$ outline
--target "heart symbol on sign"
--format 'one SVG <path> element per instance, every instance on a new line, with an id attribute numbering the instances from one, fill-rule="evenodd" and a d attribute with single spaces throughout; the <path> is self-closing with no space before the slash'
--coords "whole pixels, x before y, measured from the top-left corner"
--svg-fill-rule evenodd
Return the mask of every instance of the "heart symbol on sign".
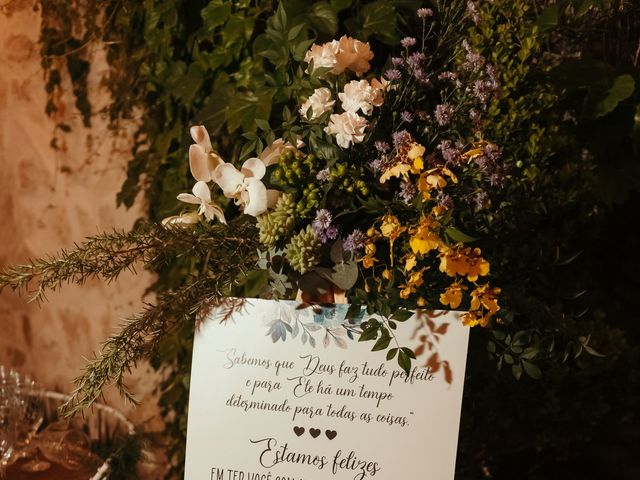
<path id="1" fill-rule="evenodd" d="M 293 429 L 294 433 L 299 437 L 305 432 L 305 428 L 304 427 L 300 427 L 294 426 Z"/>
<path id="2" fill-rule="evenodd" d="M 326 430 L 325 434 L 329 440 L 333 440 L 337 435 L 337 432 L 333 430 Z"/>
<path id="3" fill-rule="evenodd" d="M 314 438 L 316 438 L 320 435 L 321 431 L 320 429 L 311 428 L 309 431 L 310 435 Z"/>

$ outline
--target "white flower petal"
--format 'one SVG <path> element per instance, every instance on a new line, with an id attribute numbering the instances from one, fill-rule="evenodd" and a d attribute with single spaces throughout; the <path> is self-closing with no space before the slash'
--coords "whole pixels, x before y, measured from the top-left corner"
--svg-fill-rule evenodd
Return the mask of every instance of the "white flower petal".
<path id="1" fill-rule="evenodd" d="M 172 216 L 166 218 L 162 220 L 161 224 L 164 226 L 186 226 L 195 224 L 199 222 L 199 218 L 196 212 L 190 212 L 188 213 L 184 213 L 180 215 Z"/>
<path id="2" fill-rule="evenodd" d="M 241 191 L 245 176 L 231 164 L 226 163 L 219 166 L 213 171 L 212 176 L 213 181 L 221 187 L 225 196 L 232 197 L 236 195 Z"/>
<path id="3" fill-rule="evenodd" d="M 264 163 L 258 158 L 250 158 L 245 161 L 240 171 L 247 177 L 252 177 L 258 179 L 262 179 L 266 172 L 266 167 Z"/>
<path id="4" fill-rule="evenodd" d="M 199 126 L 192 126 L 190 130 L 191 135 L 194 141 L 205 150 L 206 153 L 213 151 L 209 135 L 205 127 L 201 125 Z"/>
<path id="5" fill-rule="evenodd" d="M 205 217 L 209 220 L 213 220 L 215 218 L 222 223 L 227 224 L 226 220 L 222 211 L 217 205 L 210 203 L 204 206 L 204 213 Z"/>
<path id="6" fill-rule="evenodd" d="M 192 190 L 193 194 L 200 199 L 202 203 L 207 203 L 211 201 L 211 193 L 209 188 L 206 182 L 198 181 L 194 186 Z"/>
<path id="7" fill-rule="evenodd" d="M 178 195 L 177 194 L 177 199 L 182 202 L 192 204 L 200 204 L 201 200 L 195 196 L 191 194 L 187 193 L 182 193 Z"/>
<path id="8" fill-rule="evenodd" d="M 189 151 L 189 164 L 191 173 L 194 179 L 201 181 L 208 182 L 212 180 L 211 175 L 212 168 L 211 170 L 209 163 L 209 156 L 201 145 L 191 144 Z"/>
<path id="9" fill-rule="evenodd" d="M 243 196 L 244 206 L 244 213 L 255 217 L 263 213 L 267 210 L 267 190 L 263 183 L 259 180 L 254 178 L 246 178 L 246 189 Z"/>

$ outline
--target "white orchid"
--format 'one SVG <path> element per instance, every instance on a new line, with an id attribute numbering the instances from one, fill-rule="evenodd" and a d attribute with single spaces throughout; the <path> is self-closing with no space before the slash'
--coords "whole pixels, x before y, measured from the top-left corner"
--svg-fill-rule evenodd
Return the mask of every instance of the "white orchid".
<path id="1" fill-rule="evenodd" d="M 193 126 L 190 130 L 191 135 L 196 144 L 191 145 L 189 151 L 189 159 L 190 169 L 193 176 L 197 181 L 201 181 L 206 183 L 211 181 L 213 171 L 220 165 L 225 163 L 219 155 L 213 151 L 209 135 L 204 126 Z"/>
<path id="2" fill-rule="evenodd" d="M 186 203 L 199 205 L 198 215 L 204 215 L 206 219 L 211 220 L 216 218 L 222 223 L 226 224 L 226 220 L 220 207 L 212 202 L 210 189 L 209 188 L 205 181 L 198 181 L 194 186 L 192 190 L 193 194 L 186 193 L 182 193 L 177 196 L 178 200 Z"/>
<path id="3" fill-rule="evenodd" d="M 274 206 L 278 198 L 279 192 L 276 190 L 268 190 L 261 180 L 264 176 L 266 172 L 266 167 L 265 162 L 258 158 L 248 158 L 239 171 L 232 164 L 226 163 L 218 166 L 212 174 L 213 181 L 220 186 L 224 194 L 228 198 L 232 198 L 236 204 L 242 207 L 244 213 L 255 217 L 267 211 L 267 209 Z"/>
<path id="4" fill-rule="evenodd" d="M 161 222 L 162 226 L 174 226 L 187 227 L 198 223 L 200 219 L 198 213 L 194 211 L 191 211 L 172 216 L 164 218 Z"/>

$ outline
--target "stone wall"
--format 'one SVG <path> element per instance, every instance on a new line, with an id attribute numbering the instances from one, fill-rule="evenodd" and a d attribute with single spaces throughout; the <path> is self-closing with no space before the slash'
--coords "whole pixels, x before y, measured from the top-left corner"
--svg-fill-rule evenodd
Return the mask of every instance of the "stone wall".
<path id="1" fill-rule="evenodd" d="M 46 99 L 38 45 L 40 15 L 33 0 L 3 0 L 0 7 L 0 268 L 67 248 L 93 234 L 114 228 L 128 228 L 144 213 L 141 204 L 128 211 L 116 208 L 115 197 L 124 179 L 131 132 L 122 132 L 117 139 L 97 114 L 93 116 L 91 129 L 85 129 L 69 93 L 69 80 L 65 79 L 56 119 L 45 115 Z M 143 270 L 136 276 L 127 273 L 110 285 L 95 279 L 81 286 L 70 285 L 48 296 L 48 302 L 40 306 L 7 290 L 0 295 L 0 362 L 30 374 L 47 388 L 68 392 L 72 389 L 71 380 L 80 373 L 85 361 L 124 318 L 142 307 L 142 295 L 153 278 Z M 117 395 L 108 395 L 108 402 L 124 411 L 136 423 L 152 429 L 159 428 L 154 390 L 159 378 L 146 366 L 141 366 L 131 378 L 128 384 L 144 403 L 134 410 L 130 405 L 123 405 Z M 106 68 L 103 52 L 93 51 L 92 72 L 89 80 L 92 104 L 95 112 L 109 100 L 108 93 L 100 89 L 100 79 Z M 55 133 L 55 121 L 63 121 L 72 127 L 71 133 Z M 49 145 L 54 135 L 58 136 L 59 149 L 55 150 Z"/>

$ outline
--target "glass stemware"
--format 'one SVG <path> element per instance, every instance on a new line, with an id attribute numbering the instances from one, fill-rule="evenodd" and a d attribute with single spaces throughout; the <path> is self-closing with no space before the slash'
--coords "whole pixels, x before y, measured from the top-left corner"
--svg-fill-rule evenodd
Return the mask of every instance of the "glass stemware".
<path id="1" fill-rule="evenodd" d="M 0 365 L 0 480 L 6 480 L 6 467 L 11 457 L 16 446 L 17 434 L 17 425 L 19 421 L 18 413 L 20 404 L 18 392 L 12 372 L 8 372 Z"/>

